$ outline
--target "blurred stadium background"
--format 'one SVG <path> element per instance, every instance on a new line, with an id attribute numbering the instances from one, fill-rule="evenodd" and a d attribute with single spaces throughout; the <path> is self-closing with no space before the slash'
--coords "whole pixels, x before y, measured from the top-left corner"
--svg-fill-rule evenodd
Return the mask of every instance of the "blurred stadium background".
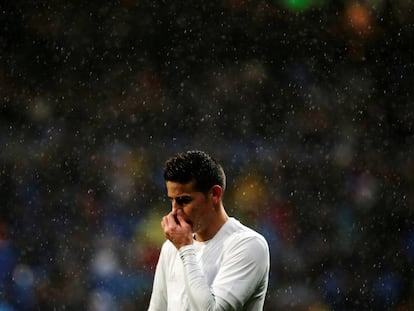
<path id="1" fill-rule="evenodd" d="M 145 310 L 151 291 L 153 271 L 163 238 L 159 218 L 169 210 L 161 169 L 165 158 L 184 149 L 203 149 L 215 155 L 226 169 L 229 187 L 225 197 L 226 210 L 266 236 L 271 247 L 272 270 L 265 310 L 292 311 L 414 310 L 414 218 L 413 45 L 414 0 L 296 0 L 156 1 L 134 0 L 104 1 L 12 1 L 1 2 L 0 63 L 0 311 L 59 310 L 116 311 Z"/>

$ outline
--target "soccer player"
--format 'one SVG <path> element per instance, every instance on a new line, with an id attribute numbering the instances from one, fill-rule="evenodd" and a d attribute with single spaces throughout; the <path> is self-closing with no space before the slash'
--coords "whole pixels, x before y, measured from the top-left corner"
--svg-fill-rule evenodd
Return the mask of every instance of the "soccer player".
<path id="1" fill-rule="evenodd" d="M 223 205 L 222 199 L 226 186 L 226 178 L 222 166 L 209 155 L 201 151 L 187 151 L 176 155 L 165 162 L 164 173 L 168 197 L 172 207 L 170 213 L 162 218 L 161 224 L 166 240 L 162 247 L 154 278 L 153 289 L 148 311 L 184 311 L 246 310 L 262 311 L 267 290 L 270 264 L 268 244 L 262 235 L 242 224 L 234 218 L 228 216 Z"/>

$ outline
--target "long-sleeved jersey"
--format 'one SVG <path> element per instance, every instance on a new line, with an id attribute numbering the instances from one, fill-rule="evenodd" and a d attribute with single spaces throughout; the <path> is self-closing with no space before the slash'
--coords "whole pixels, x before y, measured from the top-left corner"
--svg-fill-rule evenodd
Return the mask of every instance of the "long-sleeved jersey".
<path id="1" fill-rule="evenodd" d="M 194 241 L 192 245 L 185 246 L 177 250 L 173 244 L 167 240 L 162 247 L 154 278 L 153 290 L 148 311 L 210 311 L 227 310 L 260 311 L 263 307 L 268 283 L 270 259 L 268 245 L 263 236 L 242 224 L 234 218 L 230 218 L 212 239 L 205 242 Z"/>

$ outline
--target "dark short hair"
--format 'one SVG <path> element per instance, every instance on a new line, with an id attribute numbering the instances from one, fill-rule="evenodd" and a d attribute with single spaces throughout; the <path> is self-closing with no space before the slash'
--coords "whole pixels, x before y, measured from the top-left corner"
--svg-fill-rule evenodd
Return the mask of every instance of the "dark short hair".
<path id="1" fill-rule="evenodd" d="M 194 182 L 194 190 L 206 193 L 210 190 L 212 186 L 217 185 L 221 186 L 224 192 L 226 185 L 226 177 L 222 166 L 213 158 L 205 152 L 197 150 L 192 150 L 180 153 L 179 153 L 167 160 L 164 167 L 164 178 L 166 181 L 177 182 L 183 184 Z"/>

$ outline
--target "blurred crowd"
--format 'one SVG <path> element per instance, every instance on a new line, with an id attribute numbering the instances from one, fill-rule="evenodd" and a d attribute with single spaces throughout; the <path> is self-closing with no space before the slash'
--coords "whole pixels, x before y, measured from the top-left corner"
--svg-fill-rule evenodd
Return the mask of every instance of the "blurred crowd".
<path id="1" fill-rule="evenodd" d="M 412 86 L 414 82 L 413 44 L 414 2 L 410 0 L 306 0 L 175 2 L 134 0 L 71 2 L 61 0 L 34 2 L 18 0 L 1 3 L 0 78 L 0 311 L 64 310 L 111 311 L 146 310 L 151 292 L 153 274 L 163 237 L 159 219 L 170 210 L 162 174 L 162 163 L 175 152 L 199 148 L 212 154 L 223 164 L 229 183 L 223 200 L 228 213 L 262 233 L 269 242 L 271 253 L 271 276 L 265 310 L 293 311 L 414 310 L 414 115 Z"/>

